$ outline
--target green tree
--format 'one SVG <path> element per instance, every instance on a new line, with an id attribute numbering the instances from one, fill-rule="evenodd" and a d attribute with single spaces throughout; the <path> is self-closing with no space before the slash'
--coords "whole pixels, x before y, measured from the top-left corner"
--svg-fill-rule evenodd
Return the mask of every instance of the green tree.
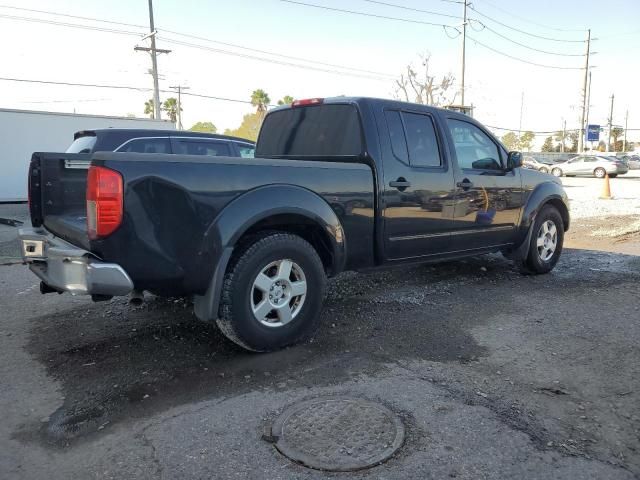
<path id="1" fill-rule="evenodd" d="M 202 121 L 194 124 L 189 130 L 192 131 L 206 133 L 216 133 L 217 131 L 217 127 L 211 122 L 202 122 Z"/>
<path id="2" fill-rule="evenodd" d="M 579 135 L 578 131 L 573 131 L 569 133 L 568 138 L 571 142 L 571 146 L 567 150 L 565 147 L 565 152 L 576 153 L 578 152 L 578 143 Z"/>
<path id="3" fill-rule="evenodd" d="M 542 152 L 553 152 L 554 150 L 553 138 L 552 136 L 548 136 L 545 140 L 542 147 Z"/>
<path id="4" fill-rule="evenodd" d="M 261 89 L 257 89 L 252 92 L 251 99 L 251 104 L 257 109 L 257 113 L 263 114 L 266 113 L 267 108 L 270 102 L 269 95 L 265 91 Z"/>
<path id="5" fill-rule="evenodd" d="M 519 144 L 518 138 L 516 134 L 513 132 L 509 132 L 503 136 L 502 135 L 501 140 L 505 147 L 508 151 L 518 150 Z"/>
<path id="6" fill-rule="evenodd" d="M 535 138 L 535 134 L 531 131 L 526 131 L 520 136 L 519 141 L 518 150 L 523 150 L 530 151 L 532 146 L 532 144 Z"/>
<path id="7" fill-rule="evenodd" d="M 613 140 L 612 145 L 614 151 L 622 151 L 615 148 L 617 146 L 618 140 L 624 133 L 624 129 L 620 127 L 613 127 L 611 131 L 611 136 Z"/>
<path id="8" fill-rule="evenodd" d="M 144 103 L 144 114 L 150 116 L 150 118 L 154 118 L 154 103 L 153 99 L 150 99 Z"/>
<path id="9" fill-rule="evenodd" d="M 293 103 L 294 99 L 292 96 L 286 95 L 276 103 L 279 105 L 289 105 Z"/>
<path id="10" fill-rule="evenodd" d="M 569 132 L 565 130 L 566 131 L 559 130 L 554 133 L 554 140 L 560 143 L 560 146 L 565 145 L 565 150 L 566 148 L 566 142 L 569 138 Z"/>
<path id="11" fill-rule="evenodd" d="M 241 125 L 236 129 L 226 129 L 224 134 L 243 138 L 256 142 L 260 128 L 264 119 L 264 113 L 260 112 L 250 114 L 246 114 L 243 118 Z"/>
<path id="12" fill-rule="evenodd" d="M 177 99 L 173 97 L 166 99 L 162 106 L 162 110 L 166 112 L 171 122 L 175 123 L 177 122 L 178 108 L 177 103 Z M 182 111 L 182 108 L 179 109 Z"/>

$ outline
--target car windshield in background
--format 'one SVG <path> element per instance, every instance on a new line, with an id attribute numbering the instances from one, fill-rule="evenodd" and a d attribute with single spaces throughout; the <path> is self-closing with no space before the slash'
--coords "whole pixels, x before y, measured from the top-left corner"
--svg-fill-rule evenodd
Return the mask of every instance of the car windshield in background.
<path id="1" fill-rule="evenodd" d="M 273 157 L 301 157 L 306 156 L 321 157 L 330 157 L 359 156 L 362 151 L 362 134 L 357 109 L 352 105 L 330 104 L 317 106 L 291 108 L 272 112 L 266 118 L 262 127 L 256 151 L 256 156 Z"/>
<path id="2" fill-rule="evenodd" d="M 70 145 L 66 151 L 66 153 L 91 153 L 96 143 L 97 137 L 94 135 L 87 135 L 78 138 Z"/>

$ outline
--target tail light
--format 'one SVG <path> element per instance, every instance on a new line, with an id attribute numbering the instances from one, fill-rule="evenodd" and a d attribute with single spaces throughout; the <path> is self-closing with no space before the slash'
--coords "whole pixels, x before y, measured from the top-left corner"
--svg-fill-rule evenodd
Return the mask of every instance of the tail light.
<path id="1" fill-rule="evenodd" d="M 309 99 L 296 100 L 290 105 L 293 107 L 298 107 L 302 106 L 315 105 L 322 104 L 324 100 L 323 98 L 313 98 Z"/>
<path id="2" fill-rule="evenodd" d="M 88 174 L 86 197 L 87 209 L 87 228 L 89 238 L 93 240 L 105 237 L 114 232 L 121 224 L 123 212 L 123 183 L 121 175 L 115 171 L 101 166 L 90 166 Z"/>

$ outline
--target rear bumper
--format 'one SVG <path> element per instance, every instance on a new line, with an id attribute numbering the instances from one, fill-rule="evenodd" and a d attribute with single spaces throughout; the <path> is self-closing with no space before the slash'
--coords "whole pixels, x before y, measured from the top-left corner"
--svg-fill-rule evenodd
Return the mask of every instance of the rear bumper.
<path id="1" fill-rule="evenodd" d="M 123 268 L 116 264 L 102 262 L 91 253 L 66 242 L 52 235 L 42 228 L 27 228 L 19 230 L 19 240 L 21 244 L 22 257 L 32 271 L 47 285 L 53 289 L 79 295 L 98 295 L 113 296 L 126 295 L 133 290 L 133 282 Z"/>

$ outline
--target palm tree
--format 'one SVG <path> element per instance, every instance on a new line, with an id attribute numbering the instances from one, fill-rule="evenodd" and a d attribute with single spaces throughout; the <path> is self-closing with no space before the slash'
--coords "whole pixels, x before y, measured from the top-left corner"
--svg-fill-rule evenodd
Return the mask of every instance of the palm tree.
<path id="1" fill-rule="evenodd" d="M 178 110 L 177 99 L 173 97 L 169 98 L 163 103 L 162 110 L 164 110 L 170 118 L 171 122 L 176 123 L 177 121 Z M 182 111 L 182 108 L 179 109 Z"/>
<path id="2" fill-rule="evenodd" d="M 277 104 L 280 105 L 290 105 L 293 103 L 294 99 L 293 97 L 289 95 L 285 95 L 281 100 L 278 100 Z"/>
<path id="3" fill-rule="evenodd" d="M 251 104 L 257 108 L 257 113 L 265 114 L 265 113 L 270 102 L 270 99 L 268 95 L 263 89 L 258 89 L 253 91 L 251 98 Z"/>
<path id="4" fill-rule="evenodd" d="M 154 103 L 153 99 L 150 99 L 144 103 L 144 114 L 146 115 L 150 115 L 150 118 L 154 119 Z"/>

